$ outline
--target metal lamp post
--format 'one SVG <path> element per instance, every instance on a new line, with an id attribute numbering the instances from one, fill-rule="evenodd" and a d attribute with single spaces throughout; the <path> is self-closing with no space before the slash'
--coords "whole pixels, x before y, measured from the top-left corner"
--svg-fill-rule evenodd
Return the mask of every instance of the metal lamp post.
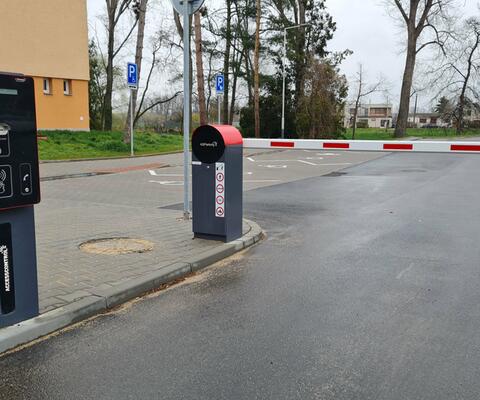
<path id="1" fill-rule="evenodd" d="M 301 27 L 310 26 L 312 24 L 301 24 L 297 25 L 284 28 L 284 35 L 283 58 L 283 76 L 282 99 L 282 110 L 281 133 L 281 137 L 284 138 L 285 134 L 285 106 L 286 84 L 286 68 L 287 46 L 287 30 Z"/>

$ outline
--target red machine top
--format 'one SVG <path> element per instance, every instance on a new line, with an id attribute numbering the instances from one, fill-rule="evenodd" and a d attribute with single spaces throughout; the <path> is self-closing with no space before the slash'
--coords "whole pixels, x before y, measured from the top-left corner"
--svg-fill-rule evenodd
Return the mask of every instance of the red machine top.
<path id="1" fill-rule="evenodd" d="M 242 145 L 243 143 L 243 138 L 241 134 L 234 126 L 228 125 L 210 125 L 213 127 L 220 133 L 224 141 L 225 146 L 234 145 Z"/>

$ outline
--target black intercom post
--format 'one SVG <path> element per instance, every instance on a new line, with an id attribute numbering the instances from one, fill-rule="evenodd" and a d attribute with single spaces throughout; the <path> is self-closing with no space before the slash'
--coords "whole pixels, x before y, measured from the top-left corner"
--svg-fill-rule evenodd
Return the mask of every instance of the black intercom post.
<path id="1" fill-rule="evenodd" d="M 33 205 L 40 202 L 39 173 L 35 104 L 33 79 L 21 75 L 0 73 L 0 328 L 14 324 L 38 315 L 38 293 L 34 214 Z"/>
<path id="2" fill-rule="evenodd" d="M 200 238 L 218 240 L 229 242 L 242 236 L 243 212 L 243 139 L 240 132 L 234 126 L 224 125 L 206 125 L 198 127 L 194 132 L 192 138 L 192 190 L 193 226 L 194 236 Z"/>

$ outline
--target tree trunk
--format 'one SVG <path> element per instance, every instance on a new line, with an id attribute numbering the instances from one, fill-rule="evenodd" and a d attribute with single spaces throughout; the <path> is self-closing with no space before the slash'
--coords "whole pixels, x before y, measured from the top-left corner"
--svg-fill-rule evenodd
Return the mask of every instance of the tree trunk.
<path id="1" fill-rule="evenodd" d="M 233 126 L 233 122 L 235 111 L 236 93 L 238 77 L 239 76 L 240 68 L 243 58 L 243 54 L 240 54 L 239 57 L 238 62 L 235 62 L 236 67 L 233 73 L 232 92 L 230 109 L 229 124 Z"/>
<path id="2" fill-rule="evenodd" d="M 103 130 L 109 131 L 112 130 L 112 103 L 113 81 L 114 78 L 113 73 L 114 45 L 115 39 L 115 9 L 110 8 L 107 9 L 108 17 L 108 40 L 107 57 L 106 80 L 106 85 L 104 99 L 104 107 L 103 126 Z"/>
<path id="3" fill-rule="evenodd" d="M 137 80 L 137 84 L 140 84 L 143 55 L 144 40 L 146 17 L 147 6 L 148 0 L 141 0 L 139 7 L 138 26 L 136 46 L 135 62 L 137 65 L 138 71 Z M 135 123 L 135 118 L 137 102 L 138 90 L 132 90 L 130 95 L 129 106 L 126 123 L 124 131 L 124 138 L 123 136 L 124 143 L 130 143 L 131 139 L 131 117 L 132 101 L 133 103 L 133 111 L 134 125 Z"/>
<path id="4" fill-rule="evenodd" d="M 409 31 L 407 54 L 406 61 L 402 84 L 400 104 L 398 116 L 394 136 L 397 138 L 405 137 L 407 129 L 410 104 L 410 98 L 417 53 L 416 46 L 415 33 Z"/>
<path id="5" fill-rule="evenodd" d="M 208 122 L 208 117 L 207 113 L 206 104 L 204 82 L 203 54 L 202 49 L 202 43 L 201 18 L 201 14 L 199 11 L 194 14 L 195 45 L 196 53 L 196 70 L 197 86 L 199 107 L 200 121 L 200 125 L 206 125 Z"/>
<path id="6" fill-rule="evenodd" d="M 461 94 L 459 98 L 458 117 L 457 132 L 456 130 L 457 135 L 462 134 L 464 129 L 464 118 L 466 98 L 466 93 L 470 79 L 472 74 L 472 70 L 474 67 L 474 56 L 480 44 L 480 33 L 476 31 L 476 41 L 469 54 L 467 72 L 464 78 L 464 82 L 463 82 Z"/>
<path id="7" fill-rule="evenodd" d="M 224 71 L 223 69 L 224 80 L 223 108 L 222 124 L 228 124 L 229 112 L 229 80 L 230 58 L 230 50 L 232 37 L 231 30 L 231 23 L 232 15 L 231 4 L 231 0 L 226 0 L 227 13 L 226 20 L 226 25 L 225 36 L 226 44 L 224 60 Z"/>
<path id="8" fill-rule="evenodd" d="M 260 103 L 259 82 L 259 66 L 260 44 L 260 32 L 261 10 L 261 0 L 256 0 L 256 28 L 255 39 L 254 62 L 254 103 L 255 125 L 255 137 L 260 138 Z"/>
<path id="9" fill-rule="evenodd" d="M 305 72 L 307 65 L 305 54 L 305 44 L 306 40 L 305 31 L 306 27 L 304 26 L 299 28 L 298 29 L 299 39 L 297 43 L 298 44 L 297 53 L 297 57 L 299 57 L 299 68 L 297 76 L 296 89 L 296 93 L 297 99 L 302 98 L 304 94 L 305 80 Z M 303 26 L 306 22 L 306 0 L 299 0 L 298 4 L 299 16 L 299 24 Z"/>
<path id="10" fill-rule="evenodd" d="M 358 112 L 359 103 L 359 99 L 358 97 L 355 106 L 353 118 L 352 135 L 352 140 L 355 140 L 356 128 Z"/>

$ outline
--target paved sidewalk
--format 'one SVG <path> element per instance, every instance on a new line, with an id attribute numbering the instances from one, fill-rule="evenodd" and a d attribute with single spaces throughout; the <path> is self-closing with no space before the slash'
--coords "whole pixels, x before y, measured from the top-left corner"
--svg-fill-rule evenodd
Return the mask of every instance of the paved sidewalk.
<path id="1" fill-rule="evenodd" d="M 89 210 L 81 220 L 75 220 L 71 227 L 65 227 L 65 221 L 72 221 L 70 209 L 59 210 L 57 218 L 48 224 L 38 224 L 37 229 L 38 265 L 40 309 L 43 313 L 92 295 L 98 295 L 102 291 L 112 289 L 129 281 L 179 262 L 191 263 L 202 258 L 204 254 L 224 248 L 223 243 L 192 238 L 191 222 L 180 219 L 178 211 L 162 209 L 115 207 L 98 205 Z M 142 253 L 121 254 L 117 255 L 88 253 L 78 248 L 82 243 L 97 239 L 125 237 L 150 241 L 153 245 L 153 250 Z M 251 231 L 251 224 L 245 222 L 244 233 Z"/>

